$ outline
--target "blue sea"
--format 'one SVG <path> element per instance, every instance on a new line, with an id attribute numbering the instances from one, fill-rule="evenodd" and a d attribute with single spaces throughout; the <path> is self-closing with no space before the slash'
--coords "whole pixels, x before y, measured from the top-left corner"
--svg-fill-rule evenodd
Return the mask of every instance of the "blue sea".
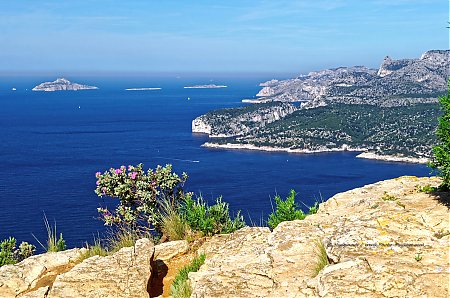
<path id="1" fill-rule="evenodd" d="M 290 154 L 201 148 L 201 144 L 208 140 L 206 136 L 191 133 L 191 121 L 196 117 L 213 109 L 243 106 L 241 99 L 252 97 L 259 91 L 258 83 L 271 78 L 262 76 L 204 76 L 136 76 L 81 76 L 67 77 L 71 81 L 99 86 L 99 90 L 60 92 L 32 92 L 30 88 L 44 81 L 54 81 L 54 76 L 14 77 L 0 77 L 0 151 L 1 163 L 0 186 L 0 240 L 12 235 L 19 240 L 37 244 L 32 235 L 44 242 L 47 237 L 43 221 L 44 212 L 50 223 L 56 222 L 58 231 L 62 233 L 69 247 L 80 246 L 105 232 L 105 228 L 98 218 L 96 208 L 104 204 L 115 204 L 114 199 L 100 198 L 95 194 L 95 172 L 125 165 L 143 163 L 145 168 L 171 163 L 176 173 L 188 172 L 189 177 L 185 189 L 201 195 L 211 203 L 219 196 L 229 203 L 233 213 L 240 209 L 250 225 L 264 223 L 272 209 L 271 200 L 277 194 L 285 197 L 291 188 L 298 192 L 298 200 L 310 206 L 316 200 L 325 200 L 337 193 L 378 181 L 405 175 L 429 176 L 430 170 L 422 165 L 376 161 L 355 158 L 357 153 Z M 183 89 L 186 85 L 211 83 L 228 85 L 222 89 Z M 134 87 L 162 87 L 156 91 L 124 91 Z"/>

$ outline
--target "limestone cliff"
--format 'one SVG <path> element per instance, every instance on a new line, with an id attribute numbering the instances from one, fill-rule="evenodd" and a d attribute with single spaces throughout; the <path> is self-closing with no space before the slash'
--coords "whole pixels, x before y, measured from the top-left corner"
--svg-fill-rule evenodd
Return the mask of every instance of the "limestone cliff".
<path id="1" fill-rule="evenodd" d="M 207 113 L 196 118 L 192 122 L 192 132 L 197 133 L 205 133 L 212 137 L 231 137 L 246 134 L 255 129 L 263 127 L 284 117 L 296 111 L 296 107 L 289 103 L 267 103 L 269 104 L 254 105 L 241 108 L 216 110 Z"/>
<path id="2" fill-rule="evenodd" d="M 399 106 L 422 103 L 436 102 L 436 96 L 446 91 L 450 64 L 450 50 L 432 50 L 424 53 L 419 59 L 392 59 L 388 56 L 384 59 L 378 70 L 367 68 L 362 66 L 346 67 L 316 71 L 290 79 L 277 81 L 273 80 L 260 84 L 264 88 L 256 95 L 262 97 L 256 100 L 246 100 L 246 102 L 265 102 L 272 101 L 295 102 L 303 102 L 302 107 L 312 108 L 326 104 L 340 103 L 351 104 L 367 104 L 383 106 Z"/>

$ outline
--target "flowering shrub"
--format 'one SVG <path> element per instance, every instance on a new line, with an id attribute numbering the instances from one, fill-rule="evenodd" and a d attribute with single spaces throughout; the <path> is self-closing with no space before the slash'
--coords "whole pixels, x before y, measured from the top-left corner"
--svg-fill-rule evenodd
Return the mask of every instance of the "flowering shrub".
<path id="1" fill-rule="evenodd" d="M 185 196 L 183 189 L 183 185 L 187 179 L 187 174 L 184 173 L 180 176 L 172 172 L 172 166 L 169 164 L 164 167 L 159 166 L 154 170 L 150 169 L 145 173 L 142 163 L 135 166 L 122 166 L 116 169 L 112 168 L 103 173 L 96 172 L 96 194 L 101 197 L 105 197 L 118 198 L 120 201 L 114 212 L 105 208 L 97 208 L 106 225 L 130 226 L 142 230 L 147 231 L 155 229 L 160 233 L 160 228 L 155 218 L 155 214 L 159 212 L 162 202 L 167 201 L 174 206 L 179 204 Z"/>

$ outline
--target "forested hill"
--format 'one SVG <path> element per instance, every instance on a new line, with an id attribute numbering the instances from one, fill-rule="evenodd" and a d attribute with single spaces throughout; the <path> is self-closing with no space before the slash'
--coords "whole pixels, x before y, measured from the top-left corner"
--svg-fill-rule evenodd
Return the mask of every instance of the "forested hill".
<path id="1" fill-rule="evenodd" d="M 211 140 L 216 144 L 232 143 L 281 148 L 302 149 L 313 151 L 326 151 L 345 146 L 351 148 L 361 148 L 380 155 L 394 155 L 412 157 L 430 157 L 432 145 L 436 143 L 434 131 L 437 125 L 437 119 L 440 113 L 438 104 L 420 104 L 402 107 L 381 107 L 369 105 L 359 105 L 337 104 L 311 109 L 300 109 L 281 119 L 261 127 L 256 127 L 243 135 L 225 138 L 215 138 Z M 229 120 L 219 125 L 222 130 L 228 130 Z"/>

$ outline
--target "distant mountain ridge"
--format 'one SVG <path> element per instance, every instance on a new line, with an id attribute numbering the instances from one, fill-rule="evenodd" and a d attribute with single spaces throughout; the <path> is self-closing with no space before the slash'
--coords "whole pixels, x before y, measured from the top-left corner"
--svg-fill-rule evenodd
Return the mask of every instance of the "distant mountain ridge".
<path id="1" fill-rule="evenodd" d="M 436 102 L 437 95 L 444 93 L 447 89 L 447 79 L 449 75 L 450 59 L 450 50 L 431 50 L 422 54 L 420 58 L 394 60 L 387 56 L 383 61 L 379 69 L 372 69 L 362 66 L 346 67 L 310 72 L 309 74 L 286 80 L 271 80 L 260 84 L 263 89 L 256 95 L 261 98 L 254 100 L 243 100 L 247 102 L 256 103 L 276 101 L 287 102 L 303 102 L 303 108 L 311 108 L 335 103 L 356 104 L 366 104 L 382 106 L 399 106 L 420 103 Z"/>

